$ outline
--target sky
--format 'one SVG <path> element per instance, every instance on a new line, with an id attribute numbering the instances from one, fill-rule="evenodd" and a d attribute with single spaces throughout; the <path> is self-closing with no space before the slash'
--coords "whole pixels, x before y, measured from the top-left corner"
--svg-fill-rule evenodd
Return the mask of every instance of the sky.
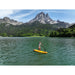
<path id="1" fill-rule="evenodd" d="M 35 17 L 38 13 L 43 12 L 46 14 L 47 12 L 49 14 L 50 18 L 52 18 L 54 20 L 58 20 L 70 23 L 75 23 L 75 10 L 70 9 L 72 10 L 62 9 L 52 9 L 54 10 L 50 9 L 52 10 L 48 9 L 36 9 L 38 10 L 34 9 L 35 10 L 31 9 L 30 10 L 28 9 L 29 10 L 25 9 L 27 10 L 21 9 L 2 9 L 4 10 L 0 9 L 0 18 L 6 17 L 10 17 L 8 18 L 16 20 L 20 22 L 24 22 L 24 23 L 29 21 Z"/>

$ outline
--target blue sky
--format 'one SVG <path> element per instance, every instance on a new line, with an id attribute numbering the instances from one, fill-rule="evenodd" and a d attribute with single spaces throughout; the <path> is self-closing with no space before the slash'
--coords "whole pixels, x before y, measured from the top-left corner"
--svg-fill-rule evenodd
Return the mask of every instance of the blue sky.
<path id="1" fill-rule="evenodd" d="M 4 10 L 0 10 L 0 18 L 7 17 L 12 18 L 10 19 L 14 19 L 21 22 L 25 22 L 23 23 L 27 22 L 35 17 L 38 13 L 43 12 L 46 14 L 47 12 L 49 14 L 50 18 L 52 18 L 54 20 L 58 20 L 67 22 L 71 23 L 75 23 L 75 10 L 70 9 L 72 10 L 66 10 L 68 9 L 64 10 L 66 9 L 57 9 L 59 10 L 55 9 L 51 10 L 53 9 L 49 10 L 51 9 L 44 9 L 38 10 L 40 9 L 34 10 L 36 9 L 32 10 L 34 9 L 30 10 L 32 9 L 28 10 L 30 9 L 26 10 L 22 9 L 14 9 L 16 10 L 12 9 L 4 9 L 6 10 L 2 9 Z"/>

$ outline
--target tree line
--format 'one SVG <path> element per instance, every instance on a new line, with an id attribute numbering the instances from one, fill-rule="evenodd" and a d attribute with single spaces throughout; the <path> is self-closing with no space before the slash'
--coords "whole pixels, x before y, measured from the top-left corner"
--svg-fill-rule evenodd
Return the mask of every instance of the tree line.
<path id="1" fill-rule="evenodd" d="M 50 33 L 50 37 L 75 37 L 75 24 L 73 25 L 68 28 L 61 28 L 55 31 L 53 31 Z"/>
<path id="2" fill-rule="evenodd" d="M 72 26 L 68 28 L 62 28 L 58 29 L 53 26 L 54 25 L 44 24 L 36 23 L 28 25 L 29 24 L 17 25 L 16 26 L 10 25 L 5 24 L 7 23 L 3 23 L 1 24 L 0 25 L 0 36 L 7 37 L 20 37 L 33 36 L 40 36 L 53 37 L 75 37 L 75 25 Z"/>

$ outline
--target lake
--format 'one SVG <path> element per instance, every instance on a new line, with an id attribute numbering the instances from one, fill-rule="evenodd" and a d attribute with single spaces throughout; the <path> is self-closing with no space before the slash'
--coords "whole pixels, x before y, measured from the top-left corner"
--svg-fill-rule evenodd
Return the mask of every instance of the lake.
<path id="1" fill-rule="evenodd" d="M 53 38 L 49 37 L 0 37 L 0 65 L 75 65 L 75 38 L 55 38 L 51 37 Z M 47 52 L 49 53 L 47 54 L 43 54 L 35 52 L 33 52 L 33 49 L 38 49 L 38 46 L 40 40 L 44 46 L 45 47 Z M 41 50 L 44 50 L 43 46 L 42 48 L 41 46 Z"/>

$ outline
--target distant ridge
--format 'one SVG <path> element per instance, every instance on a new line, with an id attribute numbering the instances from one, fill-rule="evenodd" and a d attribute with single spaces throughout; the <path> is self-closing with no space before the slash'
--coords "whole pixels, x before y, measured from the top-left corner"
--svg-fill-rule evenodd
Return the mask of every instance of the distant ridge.
<path id="1" fill-rule="evenodd" d="M 40 12 L 42 13 L 37 14 L 35 18 L 29 21 L 29 23 L 33 23 L 33 22 L 37 21 L 43 24 L 54 24 L 59 22 L 53 20 L 49 17 L 48 12 L 46 15 L 44 12 Z"/>
<path id="2" fill-rule="evenodd" d="M 5 23 L 15 25 L 20 25 L 24 23 L 20 22 L 19 22 L 15 20 L 11 19 L 7 17 L 2 18 L 4 19 L 0 19 L 0 23 Z"/>

